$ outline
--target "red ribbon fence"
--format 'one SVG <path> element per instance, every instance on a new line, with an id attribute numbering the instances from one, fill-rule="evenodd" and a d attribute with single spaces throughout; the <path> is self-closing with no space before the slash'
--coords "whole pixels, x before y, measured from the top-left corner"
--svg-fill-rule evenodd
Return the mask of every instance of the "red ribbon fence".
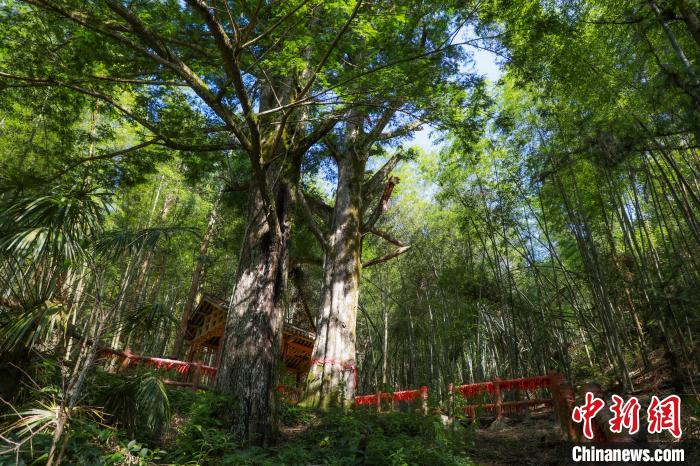
<path id="1" fill-rule="evenodd" d="M 98 352 L 98 358 L 115 358 L 123 360 L 120 365 L 123 368 L 133 367 L 140 364 L 173 373 L 174 379 L 167 379 L 163 382 L 170 385 L 191 387 L 193 390 L 204 389 L 213 383 L 218 368 L 194 362 L 188 362 L 172 359 L 134 355 L 128 351 L 120 351 L 109 348 L 101 348 Z"/>
<path id="2" fill-rule="evenodd" d="M 552 407 L 562 424 L 562 429 L 572 438 L 579 435 L 576 426 L 571 423 L 571 410 L 573 409 L 574 395 L 572 387 L 564 382 L 563 377 L 554 371 L 548 375 L 504 380 L 498 378 L 492 381 L 448 387 L 448 415 L 453 417 L 455 392 L 466 400 L 486 393 L 493 398 L 492 402 L 466 405 L 463 410 L 467 416 L 475 418 L 480 410 L 490 412 L 497 418 L 510 414 L 514 414 L 535 406 Z M 120 367 L 127 368 L 142 364 L 173 373 L 174 379 L 165 380 L 165 384 L 189 387 L 194 390 L 206 388 L 213 383 L 218 368 L 194 362 L 188 362 L 165 358 L 141 356 L 108 348 L 101 348 L 98 353 L 98 358 L 116 358 L 122 360 Z M 355 407 L 374 406 L 378 412 L 382 410 L 382 404 L 389 404 L 393 410 L 400 403 L 420 403 L 421 411 L 426 415 L 428 411 L 428 386 L 422 386 L 418 389 L 389 392 L 378 392 L 374 394 L 359 395 L 354 398 Z M 503 401 L 503 392 L 514 391 L 531 395 L 525 399 L 510 401 Z M 355 386 L 357 378 L 357 370 L 355 366 L 339 364 L 343 370 L 352 370 Z M 338 363 L 330 360 L 317 360 L 312 362 L 321 365 Z M 538 389 L 543 394 L 542 390 L 548 390 L 550 397 L 536 397 Z"/>
<path id="3" fill-rule="evenodd" d="M 514 414 L 538 406 L 552 408 L 562 422 L 562 427 L 566 433 L 571 431 L 570 414 L 573 404 L 573 399 L 571 389 L 563 384 L 563 377 L 554 371 L 550 375 L 510 379 L 497 379 L 486 382 L 462 385 L 454 387 L 451 383 L 448 388 L 448 414 L 452 418 L 454 407 L 454 393 L 459 394 L 466 400 L 486 393 L 493 398 L 492 402 L 465 405 L 463 409 L 465 415 L 475 418 L 479 411 L 489 411 L 497 418 L 510 414 Z M 379 392 L 375 394 L 355 396 L 355 406 L 376 406 L 377 412 L 381 410 L 382 402 L 391 402 L 393 407 L 396 402 L 413 402 L 420 399 L 422 404 L 422 410 L 427 413 L 427 407 L 428 387 L 424 386 L 417 390 L 409 390 L 393 392 Z M 503 394 L 509 391 L 518 391 L 522 395 L 526 395 L 525 399 L 509 401 L 504 401 Z"/>

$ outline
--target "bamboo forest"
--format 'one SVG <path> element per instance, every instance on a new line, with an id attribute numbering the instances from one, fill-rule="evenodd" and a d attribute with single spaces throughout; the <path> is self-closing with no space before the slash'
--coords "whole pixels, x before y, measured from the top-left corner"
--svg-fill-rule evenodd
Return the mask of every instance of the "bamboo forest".
<path id="1" fill-rule="evenodd" d="M 697 0 L 0 0 L 0 465 L 443 465 L 700 463 L 700 5 Z"/>

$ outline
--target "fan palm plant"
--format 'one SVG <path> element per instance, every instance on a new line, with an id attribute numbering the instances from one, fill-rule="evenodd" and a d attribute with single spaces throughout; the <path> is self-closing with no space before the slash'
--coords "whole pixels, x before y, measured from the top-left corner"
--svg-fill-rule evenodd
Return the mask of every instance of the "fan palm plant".
<path id="1" fill-rule="evenodd" d="M 177 235 L 195 230 L 179 226 L 170 226 L 104 231 L 105 220 L 110 212 L 110 193 L 99 188 L 57 186 L 53 194 L 45 194 L 38 184 L 27 183 L 8 189 L 8 180 L 0 180 L 0 337 L 0 349 L 22 347 L 24 355 L 39 342 L 49 342 L 57 335 L 60 342 L 67 338 L 66 327 L 73 303 L 68 298 L 72 279 L 81 269 L 89 275 L 90 288 L 83 302 L 83 344 L 75 356 L 73 369 L 64 368 L 61 395 L 56 411 L 55 422 L 50 424 L 55 432 L 48 463 L 60 461 L 60 443 L 65 440 L 64 430 L 78 406 L 83 386 L 94 361 L 99 342 L 107 329 L 131 329 L 161 321 L 168 314 L 162 305 L 142 303 L 129 313 L 121 312 L 131 283 L 143 260 Z M 137 406 L 145 411 L 145 426 L 153 431 L 169 413 L 169 407 L 162 384 L 155 376 L 140 378 L 133 391 Z M 126 264 L 120 286 L 109 287 L 110 269 L 121 260 Z M 65 329 L 62 335 L 57 332 L 59 328 Z"/>
<path id="2" fill-rule="evenodd" d="M 54 294 L 57 287 L 57 271 L 37 262 L 22 260 L 12 257 L 0 264 L 0 289 L 4 290 L 4 298 L 0 303 L 0 350 L 8 351 L 17 346 L 22 345 L 30 349 L 40 342 L 45 340 L 59 328 L 65 329 L 68 313 L 66 307 L 60 302 L 54 299 Z"/>
<path id="3" fill-rule="evenodd" d="M 195 232 L 190 227 L 170 226 L 104 231 L 105 219 L 110 210 L 109 193 L 98 189 L 59 189 L 58 194 L 44 195 L 37 189 L 21 188 L 13 193 L 0 193 L 0 297 L 0 324 L 0 348 L 22 347 L 24 355 L 38 342 L 50 341 L 58 328 L 66 328 L 69 312 L 63 292 L 68 278 L 80 268 L 88 271 L 92 284 L 88 301 L 90 305 L 84 319 L 84 344 L 76 357 L 73 369 L 64 373 L 62 396 L 55 410 L 48 410 L 55 414 L 53 421 L 45 426 L 54 430 L 54 436 L 48 462 L 60 461 L 60 445 L 67 438 L 64 432 L 76 410 L 86 378 L 94 362 L 99 342 L 107 329 L 132 330 L 160 322 L 169 314 L 161 304 L 141 304 L 129 313 L 121 312 L 129 286 L 141 261 L 177 235 Z M 162 382 L 153 374 L 129 382 L 124 388 L 133 395 L 134 404 L 143 415 L 143 426 L 153 433 L 169 415 L 169 406 Z M 121 286 L 110 292 L 106 270 L 121 259 L 127 264 Z"/>
<path id="4" fill-rule="evenodd" d="M 0 346 L 6 349 L 22 343 L 30 347 L 55 329 L 58 322 L 66 323 L 66 309 L 60 297 L 66 276 L 75 266 L 84 263 L 88 256 L 87 248 L 91 242 L 101 234 L 103 221 L 108 208 L 108 192 L 98 188 L 90 189 L 56 187 L 54 194 L 43 194 L 44 187 L 30 183 L 14 185 L 14 190 L 9 189 L 11 180 L 3 179 L 0 185 L 4 190 L 0 195 L 0 298 L 0 320 L 3 324 L 0 334 Z"/>
<path id="5" fill-rule="evenodd" d="M 79 262 L 85 252 L 85 248 L 91 239 L 98 237 L 101 233 L 104 217 L 108 209 L 108 200 L 110 193 L 100 188 L 86 189 L 70 189 L 47 195 L 42 195 L 35 191 L 24 192 L 20 195 L 7 198 L 4 202 L 0 202 L 0 249 L 3 253 L 21 257 L 29 257 L 38 262 L 50 260 L 58 264 L 62 261 Z"/>
<path id="6" fill-rule="evenodd" d="M 109 416 L 108 421 L 124 427 L 131 436 L 141 432 L 148 434 L 158 434 L 163 425 L 169 420 L 171 412 L 170 401 L 165 386 L 155 371 L 144 368 L 140 368 L 121 376 L 116 376 L 100 370 L 96 371 L 91 379 L 91 388 L 88 399 L 91 404 L 101 406 L 105 414 Z"/>

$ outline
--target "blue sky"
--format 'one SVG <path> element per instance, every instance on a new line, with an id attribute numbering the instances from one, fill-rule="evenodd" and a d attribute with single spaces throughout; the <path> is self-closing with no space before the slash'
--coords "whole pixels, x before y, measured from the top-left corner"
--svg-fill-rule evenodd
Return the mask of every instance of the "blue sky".
<path id="1" fill-rule="evenodd" d="M 464 72 L 475 72 L 486 77 L 489 81 L 494 82 L 500 78 L 502 73 L 500 68 L 497 63 L 497 56 L 490 52 L 482 49 L 470 48 L 470 52 L 474 61 L 464 68 Z M 409 145 L 415 144 L 427 151 L 434 149 L 440 145 L 435 141 L 435 137 L 429 134 L 435 130 L 431 127 L 425 125 L 422 130 L 417 132 L 408 144 Z"/>
<path id="2" fill-rule="evenodd" d="M 483 76 L 491 82 L 495 82 L 501 77 L 502 73 L 497 61 L 497 55 L 482 49 L 467 46 L 473 61 L 466 64 L 461 69 L 466 73 L 475 72 Z M 440 147 L 436 135 L 430 135 L 435 129 L 429 126 L 424 126 L 422 130 L 415 133 L 411 139 L 406 142 L 405 146 L 411 146 L 416 145 L 428 152 L 432 151 Z M 319 188 L 332 198 L 335 188 L 335 180 L 331 181 L 322 177 L 316 179 L 315 182 Z M 370 159 L 368 166 L 369 169 L 376 169 L 383 161 L 376 159 Z M 435 187 L 432 187 L 425 193 L 430 197 L 434 191 Z"/>

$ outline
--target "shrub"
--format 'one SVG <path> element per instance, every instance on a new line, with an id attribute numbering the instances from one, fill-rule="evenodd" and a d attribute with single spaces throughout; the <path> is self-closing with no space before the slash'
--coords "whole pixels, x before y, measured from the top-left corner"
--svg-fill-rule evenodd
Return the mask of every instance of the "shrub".
<path id="1" fill-rule="evenodd" d="M 461 465 L 472 464 L 460 451 L 464 444 L 464 430 L 458 426 L 454 437 L 438 418 L 407 413 L 387 413 L 379 415 L 363 412 L 353 411 L 349 413 L 336 412 L 319 418 L 319 423 L 310 427 L 291 440 L 271 449 L 248 448 L 233 451 L 222 459 L 222 464 L 321 464 L 352 465 L 361 462 L 368 465 L 407 465 L 412 464 L 447 465 Z"/>
<path id="2" fill-rule="evenodd" d="M 197 392 L 188 410 L 186 422 L 178 428 L 178 432 L 167 459 L 180 464 L 191 462 L 197 464 L 219 464 L 222 457 L 235 450 L 237 446 L 227 428 L 227 423 L 221 415 L 223 413 L 229 413 L 236 404 L 235 400 L 231 397 L 213 392 Z M 189 395 L 180 395 L 178 402 L 180 410 L 185 407 L 183 401 L 187 399 Z"/>
<path id="3" fill-rule="evenodd" d="M 309 424 L 315 417 L 311 409 L 295 404 L 291 404 L 282 402 L 280 405 L 279 419 L 282 426 L 296 426 Z"/>
<path id="4" fill-rule="evenodd" d="M 98 367 L 87 386 L 90 387 L 87 396 L 90 405 L 101 406 L 107 417 L 107 421 L 118 427 L 124 428 L 127 434 L 132 437 L 137 436 L 141 439 L 155 439 L 169 423 L 171 412 L 169 396 L 165 386 L 158 376 L 157 372 L 141 368 L 132 372 L 115 375 L 110 374 Z"/>

